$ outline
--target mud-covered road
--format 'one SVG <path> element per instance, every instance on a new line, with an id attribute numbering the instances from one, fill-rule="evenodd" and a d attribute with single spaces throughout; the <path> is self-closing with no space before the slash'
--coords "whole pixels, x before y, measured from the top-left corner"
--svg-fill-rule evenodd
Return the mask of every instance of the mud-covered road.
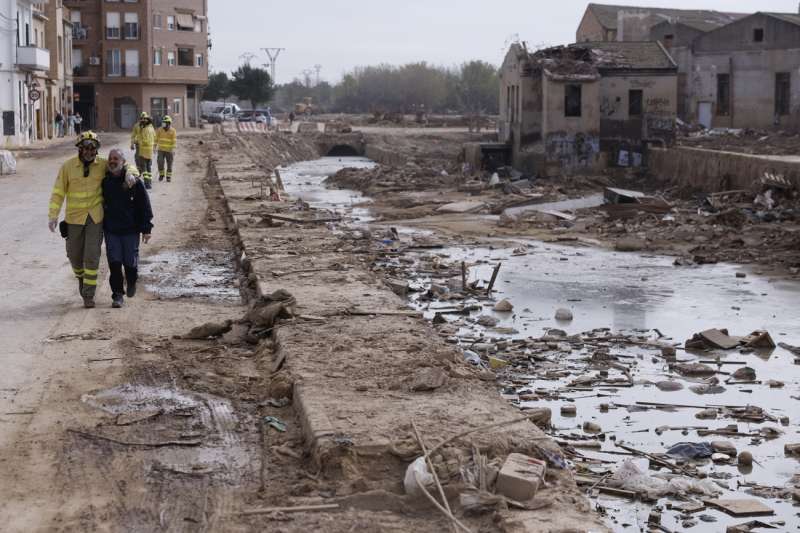
<path id="1" fill-rule="evenodd" d="M 47 230 L 47 204 L 52 184 L 62 162 L 73 155 L 73 148 L 49 149 L 18 159 L 18 174 L 0 177 L 0 208 L 4 219 L 0 240 L 0 263 L 5 274 L 0 285 L 0 330 L 2 334 L 0 399 L 0 519 L 2 531 L 172 530 L 205 530 L 217 520 L 230 500 L 212 479 L 238 480 L 242 473 L 243 445 L 232 429 L 240 422 L 229 401 L 215 393 L 212 377 L 196 375 L 213 362 L 215 350 L 207 344 L 192 345 L 171 339 L 202 321 L 241 314 L 231 251 L 222 221 L 209 210 L 204 192 L 206 161 L 192 161 L 197 137 L 186 133 L 178 146 L 174 183 L 156 183 L 151 195 L 155 216 L 152 242 L 142 246 L 142 290 L 121 309 L 112 309 L 106 262 L 102 259 L 96 309 L 84 310 L 68 265 L 63 239 Z M 104 134 L 101 155 L 127 141 L 125 134 Z M 170 277 L 192 281 L 177 294 L 161 290 Z M 211 360 L 207 363 L 175 364 L 186 357 Z M 176 446 L 161 446 L 169 441 L 180 441 Z"/>

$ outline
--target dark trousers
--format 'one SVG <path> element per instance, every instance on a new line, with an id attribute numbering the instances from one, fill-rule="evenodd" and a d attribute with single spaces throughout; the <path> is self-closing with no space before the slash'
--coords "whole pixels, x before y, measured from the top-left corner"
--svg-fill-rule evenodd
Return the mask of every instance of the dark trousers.
<path id="1" fill-rule="evenodd" d="M 107 257 L 110 273 L 109 282 L 113 293 L 120 295 L 125 293 L 124 282 L 129 288 L 136 284 L 138 277 L 139 233 L 121 235 L 106 231 L 105 236 Z"/>

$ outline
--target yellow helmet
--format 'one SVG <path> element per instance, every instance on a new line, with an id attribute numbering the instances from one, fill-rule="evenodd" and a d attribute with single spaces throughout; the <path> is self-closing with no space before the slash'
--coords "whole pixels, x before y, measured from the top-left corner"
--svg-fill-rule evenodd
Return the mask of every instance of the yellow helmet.
<path id="1" fill-rule="evenodd" d="M 99 150 L 101 144 L 97 135 L 97 134 L 92 131 L 85 131 L 80 134 L 77 139 L 75 146 L 79 146 L 83 143 L 88 141 L 94 143 Z"/>
<path id="2" fill-rule="evenodd" d="M 148 113 L 144 111 L 142 111 L 139 116 L 140 120 L 143 119 L 149 119 L 150 117 Z"/>
<path id="3" fill-rule="evenodd" d="M 172 118 L 168 115 L 167 115 L 162 118 L 162 122 L 167 123 L 172 123 Z"/>

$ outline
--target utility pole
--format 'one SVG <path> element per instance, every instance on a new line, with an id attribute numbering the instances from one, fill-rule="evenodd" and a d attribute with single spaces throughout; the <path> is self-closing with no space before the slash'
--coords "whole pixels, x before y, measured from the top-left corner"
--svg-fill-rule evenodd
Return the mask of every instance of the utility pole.
<path id="1" fill-rule="evenodd" d="M 306 87 L 309 88 L 311 87 L 311 75 L 314 71 L 310 69 L 306 69 L 302 71 Z"/>
<path id="2" fill-rule="evenodd" d="M 256 57 L 256 55 L 247 51 L 239 56 L 239 59 L 243 60 L 244 63 L 249 66 L 252 59 Z"/>
<path id="3" fill-rule="evenodd" d="M 313 66 L 316 72 L 316 79 L 315 86 L 318 86 L 320 83 L 320 72 L 322 68 L 322 65 L 317 64 Z"/>
<path id="4" fill-rule="evenodd" d="M 276 63 L 279 56 L 281 52 L 285 50 L 285 48 L 272 47 L 272 48 L 267 47 L 261 49 L 266 53 L 270 60 L 271 75 L 273 83 L 276 83 Z"/>

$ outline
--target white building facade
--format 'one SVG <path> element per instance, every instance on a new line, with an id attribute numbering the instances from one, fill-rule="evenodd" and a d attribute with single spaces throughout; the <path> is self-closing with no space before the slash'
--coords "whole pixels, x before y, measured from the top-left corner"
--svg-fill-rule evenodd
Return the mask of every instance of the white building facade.
<path id="1" fill-rule="evenodd" d="M 44 81 L 50 68 L 50 53 L 46 46 L 45 36 L 41 33 L 41 8 L 47 1 L 33 2 L 26 0 L 0 0 L 0 146 L 16 146 L 28 144 L 35 139 L 45 137 L 47 126 L 44 97 L 46 89 Z"/>

